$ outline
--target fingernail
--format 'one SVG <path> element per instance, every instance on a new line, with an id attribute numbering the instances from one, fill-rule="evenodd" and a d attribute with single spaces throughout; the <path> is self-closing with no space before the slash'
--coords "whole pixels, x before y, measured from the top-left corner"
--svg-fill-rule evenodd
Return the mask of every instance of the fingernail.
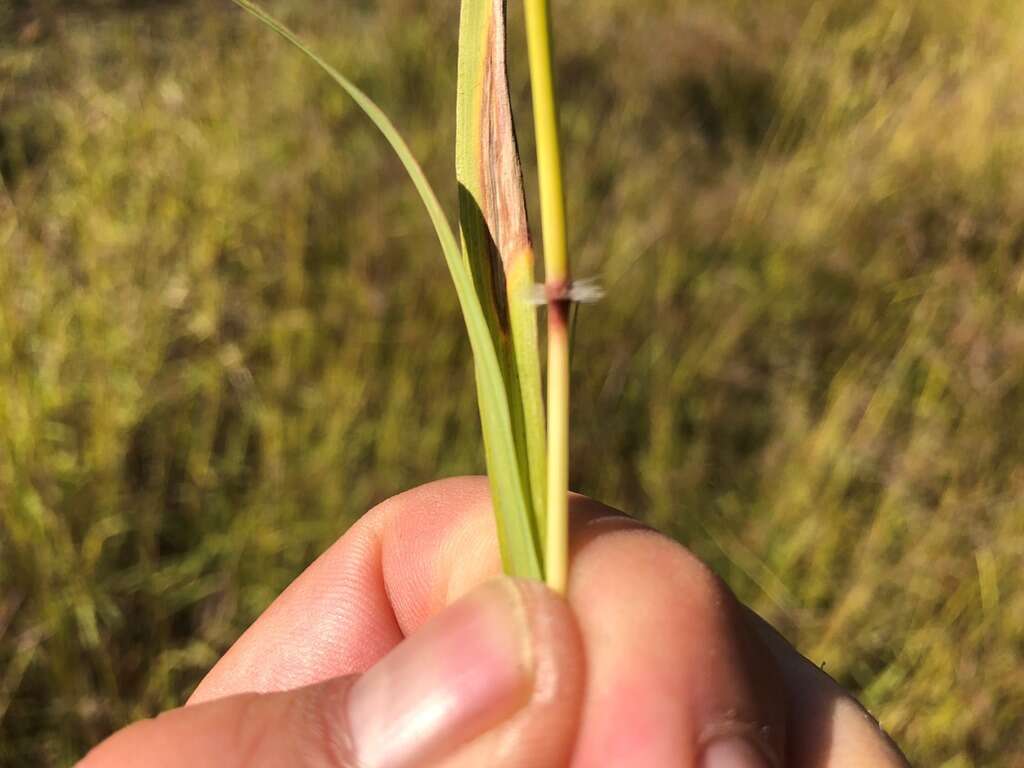
<path id="1" fill-rule="evenodd" d="M 770 764 L 760 749 L 749 741 L 737 736 L 729 736 L 712 741 L 704 750 L 700 768 L 770 768 Z"/>
<path id="2" fill-rule="evenodd" d="M 393 650 L 355 683 L 348 697 L 348 715 L 353 749 L 361 768 L 401 768 L 423 765 L 441 758 L 508 718 L 528 700 L 532 684 L 532 654 L 527 616 L 517 587 L 502 579 L 480 588 L 450 607 Z"/>

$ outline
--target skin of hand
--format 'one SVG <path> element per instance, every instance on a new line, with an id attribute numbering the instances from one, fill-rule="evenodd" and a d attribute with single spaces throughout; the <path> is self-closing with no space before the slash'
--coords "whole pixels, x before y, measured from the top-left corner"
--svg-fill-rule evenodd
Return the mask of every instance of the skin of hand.
<path id="1" fill-rule="evenodd" d="M 539 584 L 502 577 L 486 479 L 456 478 L 432 483 L 392 498 L 372 510 L 302 574 L 245 633 L 205 677 L 186 706 L 129 726 L 98 746 L 79 764 L 81 768 L 230 768 L 276 766 L 331 768 L 607 767 L 782 768 L 894 768 L 908 764 L 874 720 L 846 692 L 737 600 L 719 578 L 681 546 L 608 507 L 579 496 L 572 498 L 572 562 L 568 595 L 564 599 Z"/>

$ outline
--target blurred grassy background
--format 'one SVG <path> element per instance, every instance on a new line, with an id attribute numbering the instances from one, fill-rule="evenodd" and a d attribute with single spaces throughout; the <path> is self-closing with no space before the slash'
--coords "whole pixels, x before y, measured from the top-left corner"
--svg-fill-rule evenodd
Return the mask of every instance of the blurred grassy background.
<path id="1" fill-rule="evenodd" d="M 574 487 L 645 516 L 695 549 L 814 660 L 860 695 L 920 766 L 1020 766 L 1024 756 L 1024 6 L 1017 0 L 592 0 L 584 5 L 556 2 L 573 250 L 580 274 L 600 276 L 610 296 L 581 315 L 575 352 Z M 0 6 L 0 764 L 64 766 L 121 723 L 180 703 L 222 650 L 308 562 L 374 501 L 431 478 L 482 469 L 468 348 L 439 249 L 409 182 L 371 127 L 327 80 L 225 1 L 5 0 Z M 457 1 L 282 0 L 270 3 L 387 107 L 454 213 L 453 144 Z M 512 72 L 524 153 L 533 157 L 518 3 L 513 2 Z"/>

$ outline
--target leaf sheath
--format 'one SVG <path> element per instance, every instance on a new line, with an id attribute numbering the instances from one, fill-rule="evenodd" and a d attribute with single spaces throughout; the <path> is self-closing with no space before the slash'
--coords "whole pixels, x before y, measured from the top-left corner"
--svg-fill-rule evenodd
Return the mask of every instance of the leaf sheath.
<path id="1" fill-rule="evenodd" d="M 521 168 L 510 102 L 506 66 L 505 3 L 501 0 L 463 0 L 460 23 L 457 111 L 456 168 L 460 192 L 460 224 L 464 257 L 473 275 L 502 366 L 510 408 L 522 484 L 531 502 L 531 526 L 542 549 L 545 527 L 545 434 L 536 310 L 529 298 L 534 282 L 534 255 L 529 235 Z M 499 531 L 505 526 L 498 499 Z"/>

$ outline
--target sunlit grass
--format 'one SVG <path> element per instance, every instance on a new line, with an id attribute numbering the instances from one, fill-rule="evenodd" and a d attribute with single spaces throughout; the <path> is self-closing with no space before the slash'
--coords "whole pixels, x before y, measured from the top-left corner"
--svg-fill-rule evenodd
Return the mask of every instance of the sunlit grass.
<path id="1" fill-rule="evenodd" d="M 579 275 L 601 275 L 609 293 L 599 308 L 582 308 L 574 350 L 573 487 L 635 511 L 686 541 L 829 672 L 856 690 L 920 765 L 1013 766 L 1021 761 L 1024 516 L 1023 312 L 1020 221 L 1024 221 L 1021 9 L 1014 3 L 896 2 L 691 5 L 617 1 L 590 6 L 558 40 L 571 248 Z M 117 724 L 180 702 L 211 661 L 303 566 L 374 500 L 435 476 L 482 469 L 469 346 L 432 230 L 403 171 L 347 97 L 259 29 L 203 2 L 138 13 L 63 17 L 62 31 L 0 37 L 0 169 L 18 217 L 0 204 L 0 764 L 64 765 Z M 432 179 L 451 179 L 454 115 L 456 7 L 391 0 L 370 11 L 345 3 L 270 4 L 383 104 Z M 513 88 L 524 158 L 534 156 L 528 93 Z M 438 184 L 445 210 L 457 210 L 456 187 Z M 525 61 L 512 59 L 512 82 L 526 83 Z"/>

